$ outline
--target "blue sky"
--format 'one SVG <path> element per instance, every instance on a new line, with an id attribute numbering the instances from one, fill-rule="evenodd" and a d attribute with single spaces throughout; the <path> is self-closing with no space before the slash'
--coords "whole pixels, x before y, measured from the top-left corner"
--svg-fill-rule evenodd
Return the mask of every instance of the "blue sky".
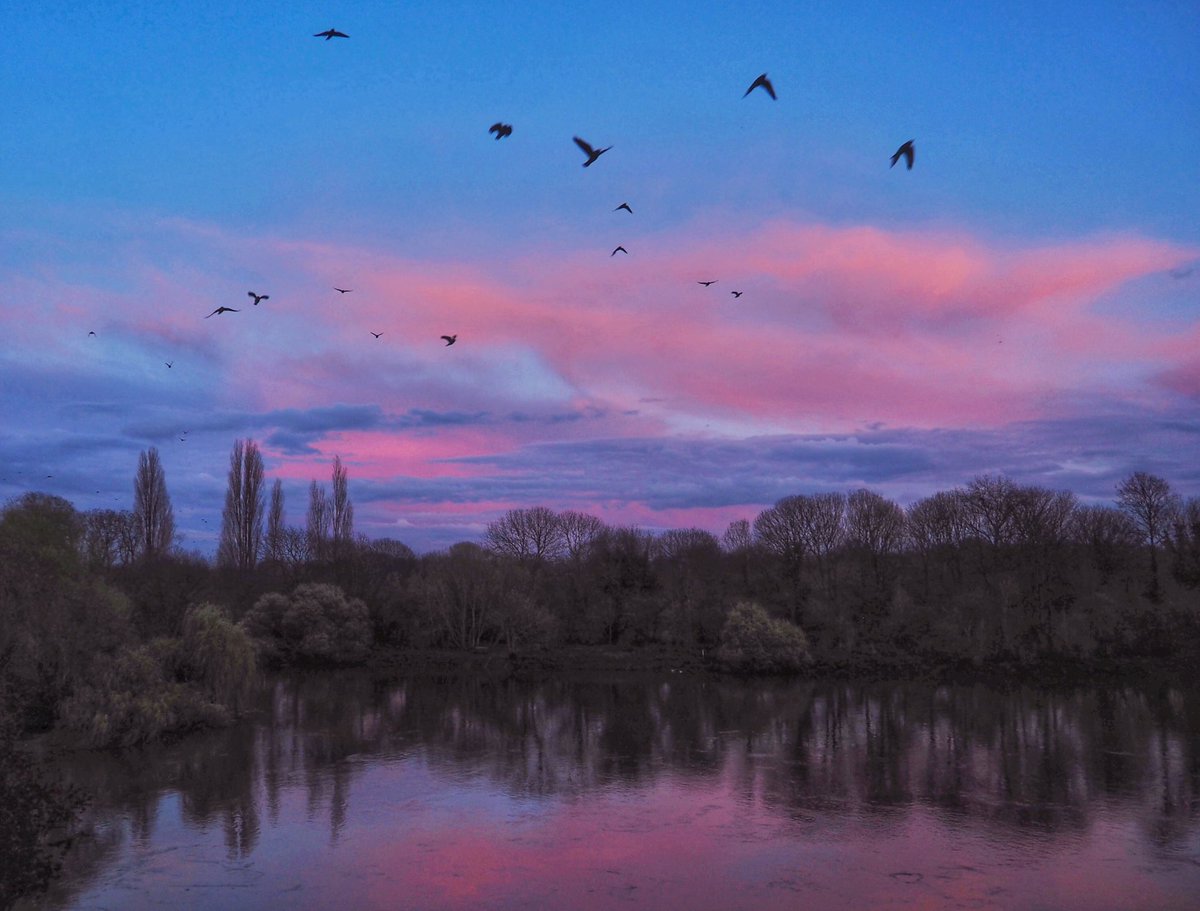
<path id="1" fill-rule="evenodd" d="M 1 75 L 10 126 L 0 143 L 0 498 L 44 488 L 86 507 L 129 504 L 138 451 L 160 448 L 186 547 L 211 552 L 232 441 L 252 435 L 289 491 L 288 519 L 301 522 L 308 478 L 326 478 L 335 453 L 348 464 L 360 531 L 429 549 L 474 536 L 504 508 L 543 504 L 656 527 L 720 527 L 789 493 L 867 485 L 905 501 L 989 470 L 1102 499 L 1129 470 L 1157 470 L 1185 493 L 1199 493 L 1193 461 L 1200 396 L 1200 67 L 1200 8 L 1193 3 L 729 5 L 668 3 L 565 8 L 559 4 L 248 4 L 41 4 L 9 14 Z M 912 137 L 918 153 L 913 171 L 887 167 L 892 151 Z M 572 135 L 613 149 L 586 171 Z M 765 70 L 780 98 L 741 94 Z M 495 120 L 514 124 L 513 136 L 497 142 L 486 131 Z M 332 26 L 352 37 L 326 42 L 311 35 Z M 244 311 L 202 320 L 218 304 Z M 246 290 L 272 295 L 253 308 Z"/>

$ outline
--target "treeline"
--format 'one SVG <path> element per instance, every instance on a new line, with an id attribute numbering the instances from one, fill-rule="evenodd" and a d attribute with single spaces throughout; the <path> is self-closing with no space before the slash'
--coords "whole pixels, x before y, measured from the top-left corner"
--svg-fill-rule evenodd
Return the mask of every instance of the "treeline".
<path id="1" fill-rule="evenodd" d="M 873 491 L 792 495 L 716 534 L 693 528 L 654 533 L 633 526 L 611 526 L 588 514 L 537 507 L 512 510 L 490 524 L 483 538 L 419 557 L 400 541 L 355 535 L 346 469 L 334 459 L 331 491 L 313 481 L 303 527 L 287 526 L 280 482 L 268 491 L 255 442 L 237 441 L 232 452 L 219 546 L 214 560 L 183 552 L 173 540 L 173 514 L 156 451 L 139 459 L 133 512 L 76 511 L 66 501 L 33 493 L 11 503 L 0 516 L 0 581 L 4 597 L 0 627 L 0 659 L 8 688 L 22 690 L 30 714 L 55 719 L 79 704 L 82 681 L 99 675 L 131 691 L 155 673 L 220 705 L 233 700 L 240 667 L 246 663 L 238 635 L 252 641 L 260 660 L 285 663 L 363 661 L 373 649 L 501 647 L 519 652 L 573 645 L 661 646 L 728 658 L 749 668 L 793 668 L 799 655 L 826 666 L 1116 660 L 1200 654 L 1200 497 L 1183 501 L 1164 479 L 1137 472 L 1119 484 L 1113 505 L 1083 505 L 1071 494 L 986 475 L 903 507 Z M 209 639 L 224 639 L 232 654 L 195 667 L 201 616 Z M 782 651 L 753 657 L 774 642 Z"/>

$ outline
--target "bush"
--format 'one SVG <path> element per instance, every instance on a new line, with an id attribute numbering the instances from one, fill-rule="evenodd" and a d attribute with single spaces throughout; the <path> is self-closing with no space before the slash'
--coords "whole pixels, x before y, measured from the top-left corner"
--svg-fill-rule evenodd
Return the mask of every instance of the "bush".
<path id="1" fill-rule="evenodd" d="M 89 677 L 94 683 L 79 688 L 61 704 L 60 719 L 64 727 L 83 736 L 88 745 L 93 747 L 130 746 L 148 742 L 164 735 L 198 728 L 221 726 L 232 720 L 226 707 L 207 700 L 194 688 L 182 683 L 168 681 L 163 665 L 164 651 L 158 642 L 139 646 L 126 646 L 113 655 L 100 655 L 93 660 Z"/>
<path id="2" fill-rule="evenodd" d="M 0 691 L 0 908 L 7 908 L 21 895 L 43 891 L 61 868 L 61 853 L 69 838 L 61 836 L 75 821 L 86 801 L 78 788 L 53 779 L 35 765 L 32 757 L 17 743 L 15 726 L 4 698 L 4 693 Z"/>
<path id="3" fill-rule="evenodd" d="M 721 631 L 717 658 L 726 668 L 737 673 L 778 673 L 799 671 L 808 660 L 808 647 L 804 631 L 785 620 L 772 619 L 762 607 L 753 603 L 741 602 L 731 611 Z"/>
<path id="4" fill-rule="evenodd" d="M 264 660 L 280 663 L 313 662 L 344 664 L 362 661 L 367 656 L 371 642 L 372 630 L 368 609 L 360 599 L 348 599 L 339 587 L 324 584 L 305 584 L 297 587 L 290 596 L 274 593 L 263 595 L 241 622 Z"/>
<path id="5" fill-rule="evenodd" d="M 210 699 L 226 706 L 235 713 L 240 711 L 254 685 L 256 674 L 256 662 L 254 644 L 244 628 L 232 622 L 218 606 L 203 604 L 188 611 L 184 618 L 182 639 L 179 650 L 179 663 L 185 679 L 195 681 Z"/>

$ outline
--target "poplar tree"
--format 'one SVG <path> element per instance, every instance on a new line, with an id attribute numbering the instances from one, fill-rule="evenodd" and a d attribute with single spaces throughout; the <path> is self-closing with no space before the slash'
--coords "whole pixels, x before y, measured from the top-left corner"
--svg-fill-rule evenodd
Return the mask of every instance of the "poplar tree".
<path id="1" fill-rule="evenodd" d="M 284 523 L 284 499 L 281 480 L 277 478 L 273 483 L 267 521 L 267 526 L 265 542 L 265 559 L 274 562 L 282 562 L 284 555 L 284 540 L 286 531 Z"/>
<path id="2" fill-rule="evenodd" d="M 227 490 L 222 518 L 222 527 L 217 556 L 220 565 L 253 570 L 262 547 L 264 503 L 263 492 L 263 461 L 257 444 L 252 440 L 236 440 L 230 456 Z"/>
<path id="3" fill-rule="evenodd" d="M 166 552 L 174 541 L 175 529 L 173 510 L 165 483 L 165 475 L 157 449 L 152 447 L 140 454 L 134 489 L 134 519 L 139 555 L 146 558 L 153 558 Z"/>

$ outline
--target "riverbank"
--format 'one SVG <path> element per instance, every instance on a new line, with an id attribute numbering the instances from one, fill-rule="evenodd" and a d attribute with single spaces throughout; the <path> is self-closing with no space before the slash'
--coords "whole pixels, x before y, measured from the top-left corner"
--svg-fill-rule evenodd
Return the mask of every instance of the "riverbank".
<path id="1" fill-rule="evenodd" d="M 582 645 L 548 649 L 510 650 L 499 645 L 468 650 L 414 649 L 374 650 L 365 665 L 376 673 L 422 676 L 470 675 L 497 678 L 535 678 L 580 674 L 627 673 L 732 676 L 716 658 L 715 649 L 686 650 L 657 646 L 633 647 Z M 965 684 L 1059 686 L 1112 682 L 1193 682 L 1200 656 L 1142 657 L 1116 659 L 971 662 L 927 659 L 905 655 L 865 655 L 846 660 L 810 662 L 795 678 L 918 681 Z"/>

